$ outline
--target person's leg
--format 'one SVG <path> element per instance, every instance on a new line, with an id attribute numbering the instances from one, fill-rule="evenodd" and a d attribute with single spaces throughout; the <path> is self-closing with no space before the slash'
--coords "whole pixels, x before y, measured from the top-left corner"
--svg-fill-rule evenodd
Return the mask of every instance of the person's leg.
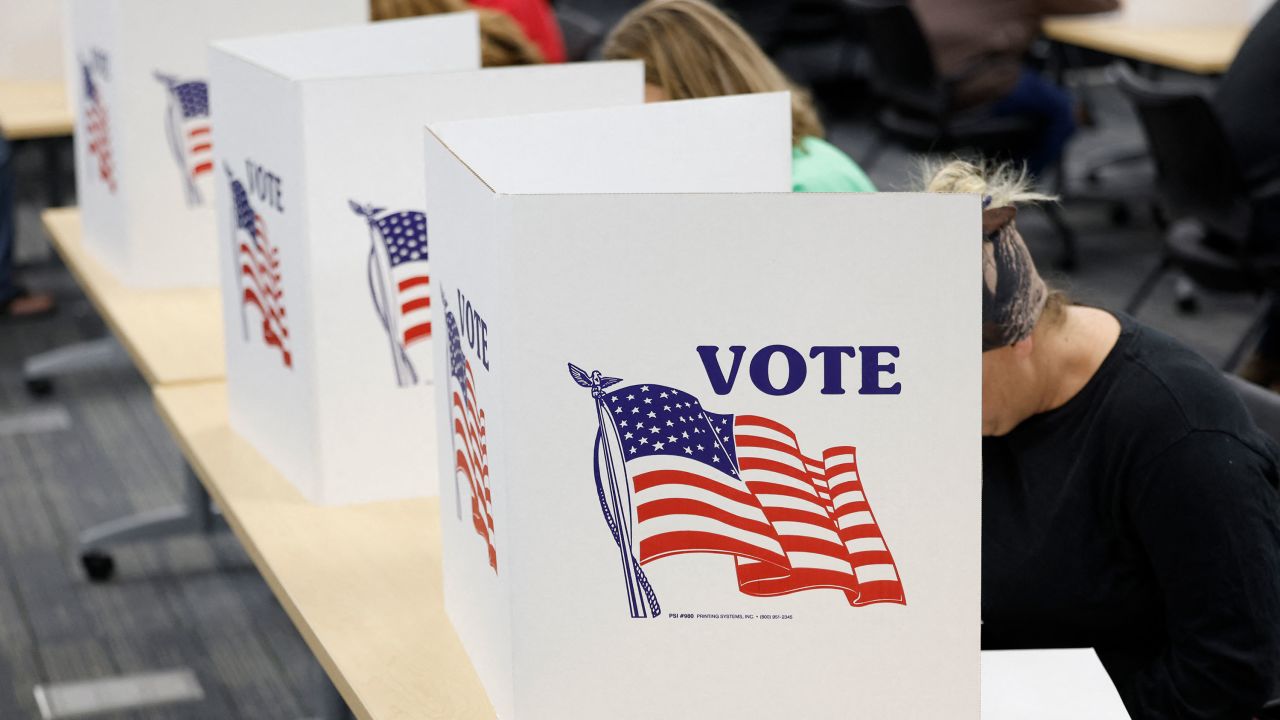
<path id="1" fill-rule="evenodd" d="M 0 135 L 0 318 L 30 318 L 44 315 L 53 311 L 56 304 L 52 295 L 47 293 L 28 294 L 17 283 L 14 270 L 16 235 L 15 179 L 12 160 L 12 145 Z"/>
<path id="2" fill-rule="evenodd" d="M 14 247 L 16 238 L 15 223 L 15 208 L 14 187 L 15 183 L 12 166 L 12 148 L 8 141 L 0 134 L 0 308 L 4 307 L 19 293 L 14 278 L 13 266 L 14 262 Z"/>
<path id="3" fill-rule="evenodd" d="M 1076 130 L 1074 102 L 1069 92 L 1033 70 L 1024 69 L 1014 89 L 992 107 L 994 114 L 1005 116 L 1027 116 L 1033 118 L 1039 129 L 1037 140 L 1026 159 L 1029 171 L 1035 176 L 1041 177 L 1045 170 L 1054 166 L 1060 159 L 1067 143 Z"/>

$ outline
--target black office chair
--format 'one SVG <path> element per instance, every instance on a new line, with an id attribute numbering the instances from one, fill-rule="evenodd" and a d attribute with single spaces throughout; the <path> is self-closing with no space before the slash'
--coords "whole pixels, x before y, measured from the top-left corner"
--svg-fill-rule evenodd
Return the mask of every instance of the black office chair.
<path id="1" fill-rule="evenodd" d="M 1258 313 L 1224 364 L 1224 370 L 1234 370 L 1265 326 L 1270 298 L 1280 286 L 1280 253 L 1276 249 L 1278 238 L 1261 237 L 1254 218 L 1254 202 L 1262 198 L 1252 196 L 1238 167 L 1221 122 L 1208 98 L 1197 92 L 1163 87 L 1139 77 L 1123 64 L 1113 68 L 1121 88 L 1137 109 L 1157 170 L 1157 193 L 1166 213 L 1175 220 L 1167 233 L 1162 260 L 1142 282 L 1126 309 L 1136 315 L 1164 273 L 1178 269 L 1202 288 L 1220 292 L 1252 294 L 1262 299 Z"/>
<path id="2" fill-rule="evenodd" d="M 1037 135 L 1037 123 L 1030 117 L 994 115 L 989 107 L 962 109 L 955 103 L 955 91 L 960 84 L 986 70 L 988 61 L 982 60 L 957 75 L 948 77 L 941 75 L 935 64 L 929 43 L 913 10 L 904 2 L 888 0 L 845 0 L 863 18 L 865 43 L 874 67 L 871 85 L 883 104 L 876 121 L 882 131 L 921 151 L 951 152 L 964 149 L 974 150 L 989 158 L 1015 160 L 1026 157 Z M 1060 264 L 1064 269 L 1073 269 L 1077 260 L 1074 234 L 1052 203 L 1041 206 L 1060 236 L 1063 246 Z M 882 148 L 878 146 L 864 162 L 866 166 L 874 165 Z"/>

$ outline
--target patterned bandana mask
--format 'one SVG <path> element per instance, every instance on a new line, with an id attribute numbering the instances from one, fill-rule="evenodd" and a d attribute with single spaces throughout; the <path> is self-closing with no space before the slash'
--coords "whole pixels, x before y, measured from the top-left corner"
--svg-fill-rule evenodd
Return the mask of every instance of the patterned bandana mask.
<path id="1" fill-rule="evenodd" d="M 991 201 L 989 197 L 984 200 L 983 227 L 983 352 L 1012 345 L 1030 336 L 1046 303 L 1048 293 L 1047 288 L 1037 271 L 1028 249 L 1015 226 L 1016 209 L 1012 207 L 988 208 Z"/>

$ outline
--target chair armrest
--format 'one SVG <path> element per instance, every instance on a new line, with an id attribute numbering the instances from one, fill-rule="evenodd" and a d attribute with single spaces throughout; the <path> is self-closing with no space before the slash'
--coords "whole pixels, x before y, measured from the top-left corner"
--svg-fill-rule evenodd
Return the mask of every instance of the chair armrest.
<path id="1" fill-rule="evenodd" d="M 1250 193 L 1250 199 L 1254 201 L 1267 201 L 1275 199 L 1280 199 L 1280 177 L 1276 177 Z M 1276 710 L 1280 710 L 1280 699 L 1274 701 Z"/>

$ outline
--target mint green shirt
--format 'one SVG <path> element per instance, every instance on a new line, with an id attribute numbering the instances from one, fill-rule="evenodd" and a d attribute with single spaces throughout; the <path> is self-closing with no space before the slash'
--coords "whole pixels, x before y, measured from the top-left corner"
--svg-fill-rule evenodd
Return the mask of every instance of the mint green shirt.
<path id="1" fill-rule="evenodd" d="M 863 170 L 847 155 L 825 140 L 811 136 L 802 139 L 801 144 L 793 149 L 793 192 L 876 192 L 875 186 Z"/>

